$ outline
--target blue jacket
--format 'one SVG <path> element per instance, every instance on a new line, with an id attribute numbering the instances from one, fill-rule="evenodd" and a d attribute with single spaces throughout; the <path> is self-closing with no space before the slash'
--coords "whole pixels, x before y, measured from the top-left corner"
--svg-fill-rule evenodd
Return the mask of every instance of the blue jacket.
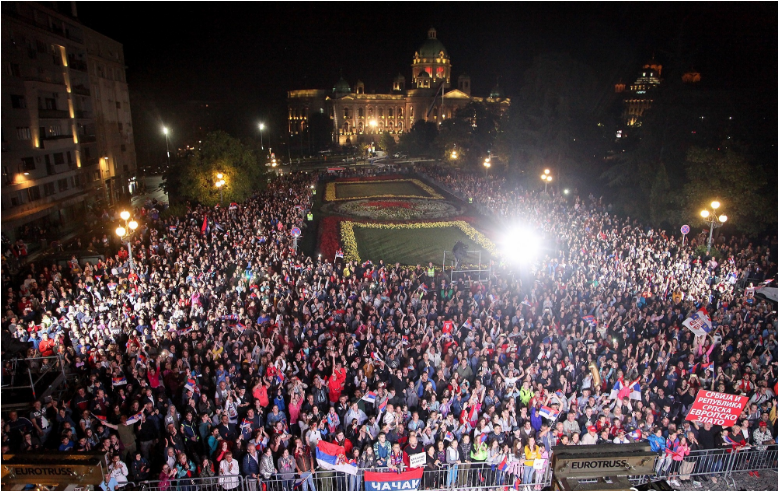
<path id="1" fill-rule="evenodd" d="M 666 443 L 665 438 L 660 436 L 656 436 L 655 434 L 650 434 L 647 438 L 650 444 L 652 452 L 664 453 L 666 447 Z"/>
<path id="2" fill-rule="evenodd" d="M 256 459 L 254 458 L 248 453 L 243 457 L 242 462 L 242 466 L 243 474 L 247 476 L 253 475 L 260 476 L 260 467 L 259 460 L 262 458 L 258 451 L 256 454 Z"/>

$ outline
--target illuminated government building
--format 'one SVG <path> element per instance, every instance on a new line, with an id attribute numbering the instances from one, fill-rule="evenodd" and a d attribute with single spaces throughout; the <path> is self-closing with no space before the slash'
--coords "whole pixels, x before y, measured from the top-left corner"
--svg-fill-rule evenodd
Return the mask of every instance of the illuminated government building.
<path id="1" fill-rule="evenodd" d="M 497 85 L 486 98 L 471 96 L 471 81 L 469 75 L 461 74 L 457 77 L 456 89 L 451 86 L 451 59 L 443 43 L 437 39 L 436 29 L 430 28 L 426 38 L 412 59 L 410 84 L 406 88 L 406 78 L 400 73 L 393 79 L 391 92 L 382 94 L 366 94 L 364 83 L 357 81 L 353 89 L 342 76 L 331 90 L 317 89 L 288 91 L 288 130 L 290 135 L 298 135 L 306 131 L 310 116 L 315 112 L 328 115 L 332 125 L 332 142 L 340 146 L 348 146 L 363 141 L 375 140 L 374 135 L 386 132 L 396 136 L 408 130 L 418 121 L 428 121 L 440 124 L 444 120 L 453 116 L 457 110 L 472 102 L 480 102 L 497 107 L 502 112 L 509 108 L 510 101 Z"/>

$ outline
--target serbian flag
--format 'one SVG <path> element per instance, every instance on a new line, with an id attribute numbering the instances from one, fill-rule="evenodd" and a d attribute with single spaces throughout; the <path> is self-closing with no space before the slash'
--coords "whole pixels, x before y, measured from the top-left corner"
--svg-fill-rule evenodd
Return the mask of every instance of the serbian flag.
<path id="1" fill-rule="evenodd" d="M 186 389 L 193 392 L 196 391 L 197 386 L 196 381 L 195 379 L 190 378 L 185 385 Z"/>
<path id="2" fill-rule="evenodd" d="M 504 471 L 507 469 L 508 465 L 508 461 L 507 456 L 497 465 L 497 467 L 500 471 Z"/>
<path id="3" fill-rule="evenodd" d="M 636 429 L 632 431 L 627 435 L 632 439 L 632 440 L 636 442 L 642 439 L 642 432 L 640 429 Z"/>
<path id="4" fill-rule="evenodd" d="M 594 316 L 588 315 L 581 318 L 591 327 L 596 328 L 597 326 L 597 321 Z"/>
<path id="5" fill-rule="evenodd" d="M 454 435 L 451 431 L 447 431 L 444 438 L 444 441 L 451 441 L 455 439 Z"/>
<path id="6" fill-rule="evenodd" d="M 126 378 L 123 376 L 119 376 L 121 377 L 113 377 L 112 382 L 112 386 L 117 387 L 115 386 L 126 385 L 127 383 Z"/>
<path id="7" fill-rule="evenodd" d="M 425 283 L 421 283 L 418 288 L 418 290 L 422 290 L 423 293 L 427 293 L 428 292 L 428 288 Z"/>
<path id="8" fill-rule="evenodd" d="M 380 403 L 378 407 L 379 413 L 385 411 L 388 404 L 388 399 L 389 398 L 385 399 Z"/>
<path id="9" fill-rule="evenodd" d="M 240 322 L 237 322 L 235 326 L 240 333 L 242 333 L 244 332 L 246 328 L 245 325 Z"/>
<path id="10" fill-rule="evenodd" d="M 355 476 L 357 472 L 357 467 L 346 462 L 345 453 L 345 448 L 335 444 L 321 440 L 317 443 L 316 452 L 316 458 L 318 463 L 321 468 L 329 470 L 334 470 L 347 473 Z"/>
<path id="11" fill-rule="evenodd" d="M 621 377 L 615 383 L 611 391 L 609 398 L 613 399 L 617 398 L 622 390 L 626 390 L 626 388 Z"/>
<path id="12" fill-rule="evenodd" d="M 372 391 L 368 391 L 362 398 L 363 401 L 375 404 L 376 398 L 376 393 Z"/>
<path id="13" fill-rule="evenodd" d="M 234 210 L 238 209 L 238 204 L 235 202 L 231 202 L 229 208 L 229 210 Z"/>
<path id="14" fill-rule="evenodd" d="M 207 233 L 208 227 L 208 220 L 207 215 L 204 219 L 201 229 L 201 234 L 204 235 Z"/>
<path id="15" fill-rule="evenodd" d="M 107 418 L 104 416 L 93 413 L 91 413 L 93 417 L 102 422 L 107 422 Z"/>
<path id="16" fill-rule="evenodd" d="M 380 357 L 376 352 L 372 352 L 371 354 L 371 358 L 375 361 L 378 362 L 382 361 Z"/>
<path id="17" fill-rule="evenodd" d="M 631 382 L 628 387 L 629 391 L 629 398 L 635 400 L 641 400 L 642 398 L 641 385 L 640 387 L 639 378 Z"/>
<path id="18" fill-rule="evenodd" d="M 143 411 L 142 410 L 137 413 L 133 415 L 129 418 L 127 419 L 126 424 L 128 426 L 136 423 L 142 420 Z"/>
<path id="19" fill-rule="evenodd" d="M 186 327 L 182 330 L 180 330 L 176 333 L 180 336 L 186 335 L 193 331 L 193 327 L 191 325 L 187 327 Z"/>
<path id="20" fill-rule="evenodd" d="M 375 472 L 365 471 L 364 478 L 365 491 L 418 491 L 424 471 L 424 467 L 418 468 L 399 473 L 395 472 Z"/>
<path id="21" fill-rule="evenodd" d="M 552 421 L 556 420 L 559 415 L 559 411 L 554 409 L 547 406 L 541 406 L 539 413 L 542 417 Z"/>

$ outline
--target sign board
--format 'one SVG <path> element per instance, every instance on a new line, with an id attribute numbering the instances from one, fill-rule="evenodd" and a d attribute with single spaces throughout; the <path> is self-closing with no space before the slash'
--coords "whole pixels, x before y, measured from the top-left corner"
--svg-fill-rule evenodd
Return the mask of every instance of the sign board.
<path id="1" fill-rule="evenodd" d="M 364 475 L 365 489 L 367 491 L 415 491 L 419 489 L 420 484 L 424 469 L 418 468 L 412 470 L 399 473 L 393 472 L 381 473 L 365 471 Z"/>
<path id="2" fill-rule="evenodd" d="M 418 468 L 426 466 L 426 453 L 422 452 L 421 453 L 413 454 L 409 456 L 409 464 L 411 468 Z"/>
<path id="3" fill-rule="evenodd" d="M 698 393 L 694 402 L 686 417 L 687 421 L 697 421 L 701 423 L 708 423 L 725 427 L 730 427 L 734 425 L 747 403 L 749 397 L 729 394 L 705 390 L 700 390 Z"/>
<path id="4" fill-rule="evenodd" d="M 649 443 L 640 443 L 611 445 L 606 448 L 600 445 L 570 446 L 558 446 L 554 448 L 551 465 L 555 479 L 587 479 L 628 474 L 633 475 L 647 475 L 653 473 L 656 454 L 651 452 Z"/>
<path id="5" fill-rule="evenodd" d="M 296 227 L 295 227 L 291 229 L 291 235 L 294 237 L 298 237 L 301 235 L 301 231 L 300 228 Z"/>
<path id="6" fill-rule="evenodd" d="M 56 486 L 73 484 L 83 486 L 88 484 L 97 485 L 103 482 L 103 476 L 104 454 L 93 452 L 66 454 L 52 453 L 6 454 L 2 455 L 2 463 L 0 470 L 3 485 L 30 484 Z"/>
<path id="7" fill-rule="evenodd" d="M 690 227 L 687 225 L 683 225 L 680 230 L 683 235 L 687 235 L 690 231 Z"/>

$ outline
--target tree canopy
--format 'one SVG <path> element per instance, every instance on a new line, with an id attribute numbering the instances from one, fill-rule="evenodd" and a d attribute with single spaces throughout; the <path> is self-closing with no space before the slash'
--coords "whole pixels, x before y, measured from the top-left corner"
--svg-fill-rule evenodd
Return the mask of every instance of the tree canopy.
<path id="1" fill-rule="evenodd" d="M 190 200 L 210 206 L 216 205 L 220 198 L 220 190 L 216 185 L 218 174 L 222 174 L 225 183 L 221 188 L 222 204 L 243 201 L 264 185 L 266 177 L 265 168 L 261 166 L 256 154 L 250 147 L 222 131 L 218 131 L 209 134 L 205 137 L 199 149 L 190 156 L 176 162 L 165 175 L 168 192 L 173 200 Z"/>

